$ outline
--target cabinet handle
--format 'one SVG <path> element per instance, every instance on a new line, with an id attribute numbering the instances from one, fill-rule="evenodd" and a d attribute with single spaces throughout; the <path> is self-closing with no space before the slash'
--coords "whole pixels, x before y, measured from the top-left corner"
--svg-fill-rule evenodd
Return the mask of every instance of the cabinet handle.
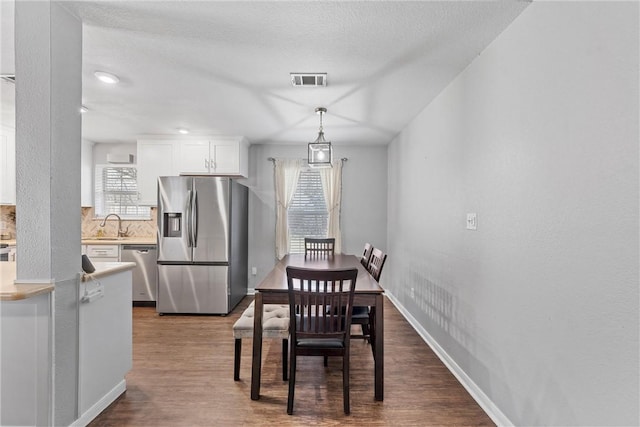
<path id="1" fill-rule="evenodd" d="M 216 168 L 216 161 L 215 163 L 213 159 L 210 159 L 210 161 L 211 169 L 215 170 Z"/>
<path id="2" fill-rule="evenodd" d="M 204 159 L 205 165 L 205 169 L 209 169 L 209 159 L 204 158 L 206 159 Z"/>

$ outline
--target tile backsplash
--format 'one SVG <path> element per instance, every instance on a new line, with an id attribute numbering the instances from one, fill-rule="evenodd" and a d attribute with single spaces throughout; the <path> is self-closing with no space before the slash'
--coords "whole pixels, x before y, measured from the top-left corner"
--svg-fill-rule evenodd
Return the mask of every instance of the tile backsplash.
<path id="1" fill-rule="evenodd" d="M 15 218 L 16 207 L 11 205 L 0 205 L 0 239 L 14 239 L 16 234 L 15 231 Z"/>
<path id="2" fill-rule="evenodd" d="M 156 237 L 157 219 L 156 208 L 151 208 L 151 220 L 122 220 L 122 229 L 128 229 L 128 235 L 132 237 Z M 16 207 L 8 205 L 0 205 L 0 239 L 15 239 L 16 235 Z M 81 225 L 83 238 L 95 237 L 98 233 L 99 225 L 102 221 L 101 219 L 94 219 L 94 208 L 87 208 L 83 207 L 81 217 L 82 221 Z M 105 236 L 117 236 L 117 219 L 111 217 L 104 228 L 104 232 Z"/>
<path id="3" fill-rule="evenodd" d="M 151 208 L 151 220 L 122 220 L 122 228 L 126 230 L 128 226 L 128 236 L 135 237 L 156 237 L 157 217 L 156 208 Z M 95 237 L 100 229 L 99 225 L 103 219 L 94 219 L 94 208 L 82 208 L 82 238 Z M 112 217 L 108 220 L 104 230 L 105 236 L 116 236 L 118 223 L 117 219 Z"/>

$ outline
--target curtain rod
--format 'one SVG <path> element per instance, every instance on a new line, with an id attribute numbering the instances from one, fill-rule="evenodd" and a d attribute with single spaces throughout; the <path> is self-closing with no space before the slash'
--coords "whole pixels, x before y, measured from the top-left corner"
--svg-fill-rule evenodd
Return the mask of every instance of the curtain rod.
<path id="1" fill-rule="evenodd" d="M 267 160 L 270 161 L 275 162 L 276 159 L 272 157 L 268 157 Z M 344 157 L 340 159 L 340 160 L 344 162 L 348 161 L 348 158 Z M 305 159 L 301 159 L 303 160 L 307 160 L 306 157 Z"/>

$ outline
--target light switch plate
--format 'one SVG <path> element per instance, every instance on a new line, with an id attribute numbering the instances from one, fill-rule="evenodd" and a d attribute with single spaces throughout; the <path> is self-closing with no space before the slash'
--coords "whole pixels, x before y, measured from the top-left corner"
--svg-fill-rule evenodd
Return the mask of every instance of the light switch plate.
<path id="1" fill-rule="evenodd" d="M 477 214 L 475 213 L 467 213 L 466 229 L 470 230 L 477 230 Z"/>

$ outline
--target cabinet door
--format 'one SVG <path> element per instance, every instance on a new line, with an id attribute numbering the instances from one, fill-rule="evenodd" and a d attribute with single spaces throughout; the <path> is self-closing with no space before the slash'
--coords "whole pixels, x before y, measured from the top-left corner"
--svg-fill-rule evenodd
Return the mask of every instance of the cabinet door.
<path id="1" fill-rule="evenodd" d="M 174 166 L 174 159 L 176 156 L 176 144 L 174 141 L 160 140 L 139 140 L 137 144 L 137 181 L 139 194 L 139 204 L 147 206 L 157 206 L 157 180 L 159 176 L 169 176 L 178 175 Z"/>
<path id="2" fill-rule="evenodd" d="M 210 151 L 209 140 L 204 140 L 196 141 L 186 140 L 179 143 L 180 148 L 179 163 L 179 172 L 187 174 L 192 173 L 197 174 L 202 173 L 207 174 L 211 172 Z"/>
<path id="3" fill-rule="evenodd" d="M 212 173 L 219 174 L 239 174 L 239 145 L 238 141 L 228 140 L 224 140 L 222 141 L 213 141 L 211 144 L 211 159 L 213 163 Z"/>
<path id="4" fill-rule="evenodd" d="M 16 173 L 15 164 L 16 160 L 15 155 L 15 130 L 3 127 L 0 129 L 0 204 L 15 205 L 16 201 Z"/>
<path id="5" fill-rule="evenodd" d="M 81 146 L 81 207 L 89 207 L 93 206 L 93 196 L 94 192 L 93 179 L 93 143 L 83 140 Z"/>

